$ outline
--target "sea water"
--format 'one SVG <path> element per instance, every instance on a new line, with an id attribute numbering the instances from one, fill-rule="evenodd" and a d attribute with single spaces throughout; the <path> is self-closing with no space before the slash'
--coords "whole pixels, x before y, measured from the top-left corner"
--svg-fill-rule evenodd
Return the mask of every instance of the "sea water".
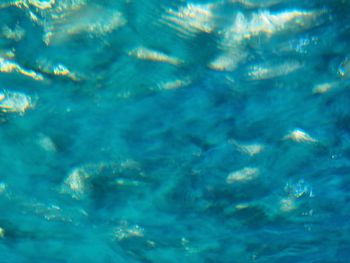
<path id="1" fill-rule="evenodd" d="M 207 262 L 308 262 L 350 262 L 350 192 L 350 93 L 349 89 L 350 67 L 350 2 L 345 0 L 302 1 L 298 0 L 198 0 L 186 1 L 150 0 L 0 0 L 0 262 Z"/>

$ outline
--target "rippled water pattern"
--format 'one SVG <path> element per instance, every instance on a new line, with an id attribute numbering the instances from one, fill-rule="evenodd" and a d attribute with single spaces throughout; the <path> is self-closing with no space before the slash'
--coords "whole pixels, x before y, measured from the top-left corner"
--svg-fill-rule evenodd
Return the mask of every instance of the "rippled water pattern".
<path id="1" fill-rule="evenodd" d="M 350 93 L 349 89 L 350 69 L 350 2 L 346 0 L 303 1 L 299 0 L 219 0 L 206 1 L 133 0 L 0 0 L 0 262 L 116 262 L 120 263 L 153 262 L 245 262 L 272 263 L 350 262 Z"/>

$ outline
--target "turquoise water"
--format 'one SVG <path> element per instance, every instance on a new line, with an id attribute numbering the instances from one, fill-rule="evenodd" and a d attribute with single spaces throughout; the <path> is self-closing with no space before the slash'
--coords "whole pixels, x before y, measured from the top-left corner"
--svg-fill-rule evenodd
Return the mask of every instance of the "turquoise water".
<path id="1" fill-rule="evenodd" d="M 350 262 L 349 184 L 350 160 L 350 95 L 349 91 L 350 61 L 349 55 L 350 5 L 346 0 L 300 1 L 288 0 L 225 0 L 219 1 L 113 0 L 1 0 L 0 8 L 0 262 L 262 262 Z"/>

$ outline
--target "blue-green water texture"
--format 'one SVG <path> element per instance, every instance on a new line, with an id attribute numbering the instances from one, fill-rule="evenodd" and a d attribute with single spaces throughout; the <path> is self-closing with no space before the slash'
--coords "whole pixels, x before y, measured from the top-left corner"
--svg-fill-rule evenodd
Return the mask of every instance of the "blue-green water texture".
<path id="1" fill-rule="evenodd" d="M 232 263 L 337 263 L 350 262 L 350 2 L 346 0 L 191 0 L 0 0 L 0 262 L 77 263 L 84 262 L 153 263 Z"/>

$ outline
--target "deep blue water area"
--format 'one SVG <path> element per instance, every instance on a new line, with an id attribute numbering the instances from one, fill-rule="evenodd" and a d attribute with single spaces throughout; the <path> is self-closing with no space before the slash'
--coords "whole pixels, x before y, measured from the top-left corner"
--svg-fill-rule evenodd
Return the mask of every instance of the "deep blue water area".
<path id="1" fill-rule="evenodd" d="M 298 0 L 206 0 L 180 1 L 158 0 L 0 0 L 0 262 L 118 262 L 173 263 L 178 262 L 337 263 L 350 262 L 350 46 L 350 3 L 345 0 L 302 1 Z"/>

